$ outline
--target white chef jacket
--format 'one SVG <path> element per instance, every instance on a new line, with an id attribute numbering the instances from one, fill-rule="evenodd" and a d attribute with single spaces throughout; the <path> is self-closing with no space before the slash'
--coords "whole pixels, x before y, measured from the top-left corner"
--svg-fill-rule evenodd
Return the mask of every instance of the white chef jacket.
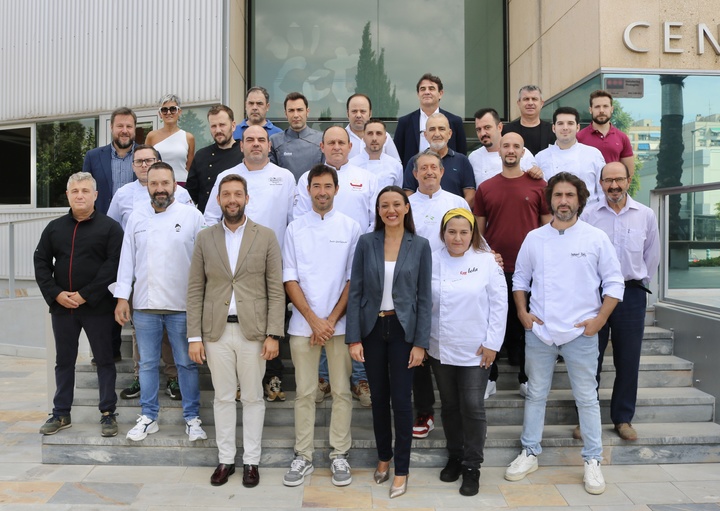
<path id="1" fill-rule="evenodd" d="M 205 220 L 208 226 L 218 223 L 223 214 L 217 201 L 220 181 L 227 175 L 236 174 L 246 179 L 247 183 L 247 192 L 250 198 L 245 210 L 245 214 L 257 223 L 273 230 L 277 238 L 280 247 L 282 248 L 287 225 L 292 219 L 296 186 L 293 174 L 288 170 L 269 162 L 262 170 L 249 171 L 244 163 L 238 165 L 222 172 L 217 177 L 205 209 Z"/>
<path id="2" fill-rule="evenodd" d="M 468 158 L 473 168 L 476 185 L 479 187 L 481 183 L 502 172 L 502 160 L 498 152 L 490 152 L 483 146 L 472 152 Z M 535 159 L 531 151 L 526 148 L 520 162 L 520 166 L 521 170 L 526 171 L 536 165 Z"/>
<path id="3" fill-rule="evenodd" d="M 533 322 L 532 332 L 547 345 L 561 345 L 571 341 L 583 334 L 584 327 L 574 327 L 577 323 L 596 317 L 602 304 L 599 289 L 602 285 L 603 295 L 623 300 L 624 282 L 615 250 L 604 232 L 578 219 L 573 226 L 563 231 L 556 230 L 550 223 L 529 232 L 519 251 L 513 276 L 513 290 L 530 292 L 530 312 L 543 321 L 542 325 Z"/>
<path id="4" fill-rule="evenodd" d="M 375 203 L 378 190 L 378 182 L 377 177 L 365 170 L 349 163 L 346 164 L 337 169 L 339 189 L 334 199 L 334 208 L 356 221 L 359 225 L 362 233 L 374 231 L 375 215 Z M 312 204 L 308 189 L 308 170 L 298 179 L 296 201 L 292 217 L 297 218 L 312 210 Z"/>
<path id="5" fill-rule="evenodd" d="M 599 180 L 605 161 L 600 151 L 594 147 L 577 142 L 565 151 L 554 144 L 539 152 L 535 157 L 537 164 L 543 172 L 545 181 L 549 181 L 551 177 L 561 172 L 568 172 L 575 175 L 584 181 L 590 193 L 588 204 L 598 201 L 603 195 L 599 185 Z"/>
<path id="6" fill-rule="evenodd" d="M 130 215 L 125 230 L 114 297 L 128 299 L 134 287 L 133 300 L 133 308 L 137 310 L 150 310 L 185 311 L 188 282 L 188 276 L 196 235 L 205 225 L 203 215 L 196 208 L 174 201 L 164 212 L 147 215 L 141 210 Z"/>
<path id="7" fill-rule="evenodd" d="M 349 155 L 349 159 L 350 159 L 364 152 L 365 144 L 364 140 L 356 135 L 352 130 L 349 124 L 345 128 L 349 135 L 350 141 L 352 145 Z M 386 132 L 386 140 L 383 146 L 383 153 L 391 157 L 400 162 L 400 157 L 393 140 L 389 133 Z"/>
<path id="8" fill-rule="evenodd" d="M 290 223 L 286 231 L 282 252 L 283 260 L 283 282 L 297 281 L 304 294 L 309 306 L 318 317 L 327 318 L 337 303 L 350 277 L 355 247 L 361 233 L 358 223 L 334 208 L 322 217 L 312 210 Z M 310 338 L 312 330 L 304 316 L 296 311 L 291 317 L 288 329 L 288 334 Z M 345 335 L 345 314 L 335 325 L 335 335 Z"/>
<path id="9" fill-rule="evenodd" d="M 110 204 L 107 215 L 115 220 L 125 229 L 128 220 L 131 213 L 136 210 L 144 211 L 147 215 L 154 214 L 154 210 L 151 205 L 151 199 L 147 187 L 142 185 L 139 180 L 137 180 L 122 186 L 115 194 Z M 185 204 L 193 206 L 192 200 L 186 189 L 178 185 L 175 192 L 175 201 Z"/>
<path id="10" fill-rule="evenodd" d="M 459 208 L 463 208 L 470 211 L 467 201 L 463 198 L 441 189 L 435 193 L 431 197 L 418 191 L 409 196 L 409 200 L 417 234 L 424 237 L 429 240 L 432 253 L 444 247 L 444 244 L 440 237 L 440 231 L 442 219 L 446 212 L 452 209 Z"/>
<path id="11" fill-rule="evenodd" d="M 452 257 L 444 247 L 433 254 L 432 291 L 432 315 L 429 350 L 429 355 L 445 364 L 460 366 L 479 366 L 482 358 L 476 354 L 481 345 L 498 352 L 503 344 L 506 327 L 508 304 L 507 285 L 503 271 L 496 262 L 494 255 L 488 252 L 476 252 L 472 247 L 461 257 Z"/>
<path id="12" fill-rule="evenodd" d="M 620 264 L 622 273 L 625 280 L 640 280 L 647 286 L 652 279 L 657 273 L 660 256 L 660 244 L 657 219 L 652 209 L 635 201 L 632 197 L 627 196 L 627 201 L 625 206 L 618 214 L 609 206 L 606 198 L 602 198 L 598 203 L 590 205 L 584 210 L 581 218 L 588 223 L 604 231 L 608 236 L 616 251 Z"/>
<path id="13" fill-rule="evenodd" d="M 375 175 L 378 181 L 378 192 L 387 186 L 394 185 L 402 188 L 403 176 L 403 167 L 399 160 L 393 158 L 382 152 L 379 160 L 370 160 L 368 153 L 363 150 L 360 154 L 350 159 L 349 164 L 362 168 Z"/>

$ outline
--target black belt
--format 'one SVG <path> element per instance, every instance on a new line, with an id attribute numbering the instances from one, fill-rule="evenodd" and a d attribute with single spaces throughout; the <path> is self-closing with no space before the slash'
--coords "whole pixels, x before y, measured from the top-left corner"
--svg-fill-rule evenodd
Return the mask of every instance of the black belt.
<path id="1" fill-rule="evenodd" d="M 629 280 L 625 281 L 625 287 L 630 287 L 639 288 L 643 290 L 648 294 L 652 294 L 652 293 L 644 284 L 641 280 Z"/>
<path id="2" fill-rule="evenodd" d="M 238 323 L 238 316 L 236 315 L 229 315 L 227 318 L 227 322 L 230 323 Z"/>

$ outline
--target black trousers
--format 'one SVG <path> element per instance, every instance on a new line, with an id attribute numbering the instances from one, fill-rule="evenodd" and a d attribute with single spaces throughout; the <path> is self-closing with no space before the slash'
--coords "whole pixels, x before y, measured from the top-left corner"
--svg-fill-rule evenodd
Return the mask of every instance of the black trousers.
<path id="1" fill-rule="evenodd" d="M 100 315 L 56 314 L 51 314 L 56 350 L 56 361 L 55 370 L 56 390 L 53 402 L 53 414 L 65 416 L 70 414 L 74 397 L 75 377 L 75 368 L 78 352 L 78 342 L 81 330 L 85 329 L 96 364 L 96 368 L 98 379 L 99 401 L 99 411 L 104 412 L 115 412 L 117 397 L 115 392 L 116 376 L 116 368 L 113 358 L 113 325 L 117 324 L 114 319 L 114 313 Z"/>

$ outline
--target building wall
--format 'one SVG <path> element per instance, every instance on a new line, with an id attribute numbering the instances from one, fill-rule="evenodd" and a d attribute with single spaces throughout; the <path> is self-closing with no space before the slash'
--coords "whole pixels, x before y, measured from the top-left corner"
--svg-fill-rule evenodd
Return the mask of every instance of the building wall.
<path id="1" fill-rule="evenodd" d="M 720 65 L 720 59 L 709 41 L 705 38 L 703 55 L 698 54 L 698 24 L 704 23 L 716 41 L 720 41 L 720 13 L 714 1 L 690 2 L 678 2 L 674 0 L 574 0 L 509 0 L 509 50 L 511 119 L 519 115 L 513 96 L 522 85 L 533 83 L 540 85 L 547 99 L 563 92 L 588 76 L 602 69 L 653 70 L 679 70 L 716 72 Z M 641 21 L 648 23 L 649 27 L 638 27 L 631 31 L 630 39 L 638 47 L 649 50 L 642 53 L 632 51 L 623 43 L 623 34 L 628 24 Z M 682 26 L 669 29 L 669 34 L 682 37 L 669 42 L 669 49 L 681 49 L 680 53 L 665 52 L 664 22 L 681 22 Z"/>
<path id="2" fill-rule="evenodd" d="M 175 93 L 187 104 L 218 101 L 223 95 L 223 0 L 154 0 L 149 2 L 140 0 L 113 1 L 107 0 L 35 0 L 28 2 L 0 1 L 0 68 L 3 74 L 3 90 L 0 96 L 0 122 L 19 121 L 49 117 L 78 116 L 82 114 L 111 111 L 122 104 L 138 108 L 153 106 L 166 93 Z M 232 0 L 234 4 L 243 5 L 242 0 Z"/>

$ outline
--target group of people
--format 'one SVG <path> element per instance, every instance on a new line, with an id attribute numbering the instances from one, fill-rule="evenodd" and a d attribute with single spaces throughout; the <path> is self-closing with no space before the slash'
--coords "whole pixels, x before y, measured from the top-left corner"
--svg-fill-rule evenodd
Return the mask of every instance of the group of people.
<path id="1" fill-rule="evenodd" d="M 283 131 L 266 119 L 270 95 L 256 86 L 246 93 L 246 119 L 237 125 L 231 108 L 216 104 L 207 113 L 213 144 L 195 152 L 192 135 L 178 133 L 179 99 L 171 94 L 160 101 L 165 127 L 149 134 L 145 145 L 134 144 L 135 115 L 123 107 L 111 116 L 112 144 L 88 152 L 83 171 L 70 176 L 67 189 L 70 212 L 45 228 L 35 254 L 36 278 L 50 309 L 57 350 L 55 407 L 40 432 L 49 435 L 69 427 L 80 329 L 86 331 L 97 367 L 102 436 L 117 436 L 115 363 L 119 356 L 119 327 L 132 320 L 137 378 L 121 397 L 140 397 L 141 414 L 126 438 L 138 442 L 159 430 L 160 358 L 171 371 L 165 392 L 181 401 L 189 441 L 207 439 L 200 417 L 198 365 L 208 363 L 214 389 L 213 407 L 219 462 L 209 482 L 224 485 L 235 471 L 237 400 L 242 403 L 243 486 L 258 485 L 265 401 L 285 400 L 278 344 L 288 340 L 296 379 L 294 456 L 282 483 L 299 487 L 313 467 L 316 404 L 332 396 L 329 436 L 332 484 L 343 487 L 353 482 L 350 464 L 352 397 L 371 407 L 378 459 L 373 478 L 378 485 L 390 480 L 391 499 L 407 492 L 412 438 L 425 438 L 435 428 L 433 372 L 439 393 L 448 460 L 439 477 L 447 483 L 461 479 L 460 494 L 477 495 L 487 429 L 484 401 L 496 392 L 498 354 L 504 345 L 510 364 L 518 366 L 519 390 L 526 399 L 520 454 L 509 466 L 504 477 L 515 482 L 538 468 L 546 400 L 559 355 L 566 364 L 580 420 L 573 434 L 583 440 L 585 490 L 596 495 L 604 491 L 598 387 L 604 352 L 611 334 L 616 372 L 610 414 L 618 434 L 627 441 L 638 437 L 632 426 L 648 283 L 658 269 L 659 245 L 655 215 L 628 195 L 633 172 L 631 147 L 611 124 L 612 96 L 603 90 L 590 95 L 591 126 L 579 131 L 579 112 L 566 106 L 555 110 L 552 124 L 539 119 L 543 101 L 539 87 L 526 85 L 519 93 L 520 120 L 504 125 L 494 108 L 477 110 L 474 124 L 482 146 L 468 157 L 462 119 L 438 107 L 444 93 L 441 79 L 428 73 L 417 82 L 419 109 L 399 119 L 393 140 L 382 121 L 372 117 L 371 98 L 358 92 L 347 99 L 348 127 L 332 126 L 321 133 L 307 126 L 309 105 L 302 93 L 290 93 L 283 102 L 289 127 Z M 157 145 L 173 138 L 166 150 Z"/>

